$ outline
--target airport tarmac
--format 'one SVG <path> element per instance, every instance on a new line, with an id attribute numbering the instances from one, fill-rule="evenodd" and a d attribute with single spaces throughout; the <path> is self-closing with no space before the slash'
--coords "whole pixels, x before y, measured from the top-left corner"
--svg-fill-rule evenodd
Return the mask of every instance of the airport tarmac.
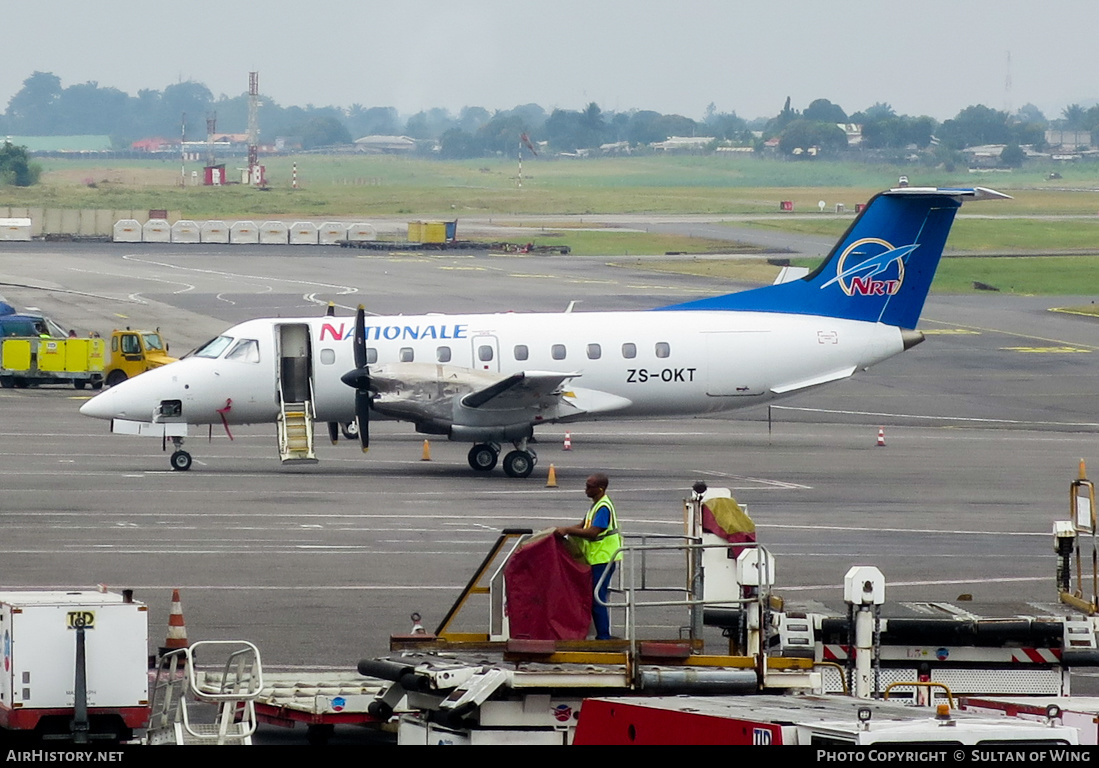
<path id="1" fill-rule="evenodd" d="M 1050 312 L 1050 307 L 1091 302 L 1091 298 L 932 295 L 920 326 L 929 336 L 924 344 L 850 380 L 782 403 L 713 419 L 575 424 L 571 452 L 562 450 L 563 427 L 538 430 L 538 467 L 527 481 L 470 472 L 466 444 L 431 440 L 431 462 L 421 461 L 423 438 L 406 425 L 377 424 L 367 456 L 349 442 L 319 447 L 319 465 L 280 467 L 272 425 L 192 436 L 186 445 L 196 460 L 191 472 L 172 472 L 159 440 L 109 435 L 107 425 L 76 413 L 88 393 L 60 388 L 0 391 L 0 571 L 4 587 L 130 587 L 150 608 L 151 644 L 158 645 L 166 631 L 171 589 L 179 586 L 190 639 L 246 639 L 259 645 L 266 666 L 279 669 L 351 669 L 359 658 L 385 653 L 389 634 L 408 632 L 413 610 L 433 629 L 503 527 L 545 528 L 583 517 L 585 475 L 603 470 L 627 533 L 680 533 L 683 500 L 695 480 L 731 487 L 759 526 L 760 539 L 777 557 L 778 592 L 794 599 L 839 600 L 844 572 L 853 564 L 877 565 L 888 578 L 887 600 L 953 601 L 964 593 L 981 602 L 1048 603 L 1056 599 L 1052 523 L 1067 516 L 1068 486 L 1084 458 L 1099 477 L 1099 418 L 1096 414 L 1098 327 L 1095 319 Z M 576 311 L 645 308 L 736 289 L 704 279 L 607 266 L 605 258 L 357 253 L 340 249 L 32 243 L 0 245 L 0 293 L 19 306 L 35 306 L 82 333 L 123 325 L 160 327 L 178 355 L 244 318 L 321 314 L 331 299 L 346 317 L 360 301 L 372 312 L 562 310 L 575 299 Z M 559 487 L 545 488 L 546 469 L 554 463 Z"/>

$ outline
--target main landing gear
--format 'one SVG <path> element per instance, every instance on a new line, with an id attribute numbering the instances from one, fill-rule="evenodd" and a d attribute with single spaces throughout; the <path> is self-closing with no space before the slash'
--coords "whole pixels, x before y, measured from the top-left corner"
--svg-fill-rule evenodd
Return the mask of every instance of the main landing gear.
<path id="1" fill-rule="evenodd" d="M 190 469 L 192 464 L 192 458 L 190 454 L 182 449 L 183 441 L 183 437 L 172 437 L 172 443 L 176 450 L 170 455 L 170 464 L 173 470 L 182 471 L 186 471 Z"/>
<path id="2" fill-rule="evenodd" d="M 503 458 L 503 469 L 506 475 L 515 478 L 524 478 L 529 476 L 537 462 L 537 455 L 527 447 L 527 438 L 514 443 L 516 449 L 507 453 Z M 487 472 L 495 468 L 499 460 L 500 445 L 495 443 L 478 443 L 471 448 L 468 455 L 468 460 L 472 469 L 479 472 Z"/>

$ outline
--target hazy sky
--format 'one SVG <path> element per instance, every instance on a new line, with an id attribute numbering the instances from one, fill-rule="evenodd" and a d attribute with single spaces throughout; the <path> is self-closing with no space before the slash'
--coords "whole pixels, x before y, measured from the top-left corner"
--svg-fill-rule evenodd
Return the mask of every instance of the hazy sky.
<path id="1" fill-rule="evenodd" d="M 972 103 L 1012 110 L 1031 102 L 1053 119 L 1069 104 L 1093 105 L 1099 96 L 1095 81 L 1099 0 L 779 0 L 775 2 L 728 0 L 389 0 L 238 1 L 188 0 L 172 3 L 126 0 L 0 0 L 6 27 L 0 53 L 0 108 L 35 69 L 60 76 L 63 87 L 91 80 L 135 95 L 139 89 L 159 90 L 182 79 L 203 82 L 216 95 L 245 93 L 250 70 L 260 71 L 260 91 L 282 105 L 393 106 L 406 115 L 430 107 L 506 109 L 531 101 L 547 108 L 580 109 L 592 100 L 606 110 L 650 109 L 700 119 L 709 103 L 749 119 L 777 114 L 789 95 L 796 110 L 824 97 L 852 113 L 882 100 L 901 113 L 947 119 Z"/>

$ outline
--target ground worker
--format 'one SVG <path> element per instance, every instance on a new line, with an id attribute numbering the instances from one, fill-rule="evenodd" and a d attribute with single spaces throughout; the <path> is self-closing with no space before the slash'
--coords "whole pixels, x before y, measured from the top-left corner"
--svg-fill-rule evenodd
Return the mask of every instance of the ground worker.
<path id="1" fill-rule="evenodd" d="M 596 473 L 587 479 L 585 491 L 592 504 L 581 525 L 558 527 L 555 532 L 558 536 L 567 537 L 578 544 L 581 553 L 587 563 L 591 566 L 593 586 L 598 586 L 592 605 L 592 615 L 598 641 L 611 639 L 609 609 L 606 604 L 609 586 L 617 561 L 621 560 L 622 539 L 614 506 L 606 492 L 610 481 L 605 474 Z"/>

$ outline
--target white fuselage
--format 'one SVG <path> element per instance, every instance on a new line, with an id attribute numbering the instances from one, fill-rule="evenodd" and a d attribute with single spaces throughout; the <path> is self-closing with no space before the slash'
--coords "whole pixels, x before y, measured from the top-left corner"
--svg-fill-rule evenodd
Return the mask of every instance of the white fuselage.
<path id="1" fill-rule="evenodd" d="M 900 330 L 887 325 L 811 315 L 734 311 L 643 311 L 543 314 L 422 315 L 366 318 L 365 333 L 370 365 L 426 363 L 499 375 L 531 371 L 577 374 L 564 388 L 578 392 L 578 401 L 601 404 L 576 418 L 634 418 L 708 414 L 756 404 L 845 377 L 904 350 Z M 150 421 L 163 400 L 180 400 L 183 421 L 190 424 L 275 422 L 279 412 L 280 360 L 288 353 L 306 357 L 317 421 L 350 422 L 354 417 L 354 391 L 339 378 L 356 367 L 353 358 L 354 318 L 326 317 L 261 319 L 244 322 L 225 331 L 224 336 L 257 341 L 258 356 L 188 357 L 103 392 L 81 410 L 92 417 Z M 279 327 L 289 325 L 308 327 L 308 344 L 296 351 L 283 349 Z"/>

